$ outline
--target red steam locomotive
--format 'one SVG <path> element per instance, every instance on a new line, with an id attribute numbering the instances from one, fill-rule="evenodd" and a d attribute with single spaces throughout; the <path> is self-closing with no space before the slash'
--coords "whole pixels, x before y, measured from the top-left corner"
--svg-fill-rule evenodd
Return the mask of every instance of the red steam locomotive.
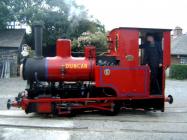
<path id="1" fill-rule="evenodd" d="M 14 101 L 8 100 L 7 107 L 21 107 L 27 113 L 32 113 L 30 112 L 64 115 L 87 110 L 98 110 L 110 115 L 116 115 L 122 107 L 135 109 L 139 108 L 147 110 L 157 110 L 164 111 L 165 102 L 173 103 L 173 99 L 171 95 L 165 98 L 165 74 L 166 70 L 170 65 L 170 29 L 134 28 L 125 28 L 127 27 L 113 29 L 107 37 L 108 41 L 108 51 L 102 55 L 96 55 L 96 49 L 92 46 L 86 46 L 84 51 L 86 56 L 82 57 L 73 57 L 71 54 L 71 41 L 67 39 L 58 39 L 56 45 L 56 57 L 42 57 L 42 26 L 35 26 L 34 31 L 35 39 L 35 45 L 36 57 L 32 58 L 25 58 L 21 66 L 20 70 L 24 80 L 27 80 L 27 85 L 26 89 L 18 94 Z M 161 92 L 157 94 L 152 94 L 150 88 L 150 67 L 142 64 L 142 60 L 144 53 L 143 49 L 140 49 L 139 45 L 145 41 L 145 37 L 147 33 L 153 33 L 156 37 L 155 39 L 162 44 L 163 56 L 163 65 L 159 72 L 158 83 L 161 89 Z"/>

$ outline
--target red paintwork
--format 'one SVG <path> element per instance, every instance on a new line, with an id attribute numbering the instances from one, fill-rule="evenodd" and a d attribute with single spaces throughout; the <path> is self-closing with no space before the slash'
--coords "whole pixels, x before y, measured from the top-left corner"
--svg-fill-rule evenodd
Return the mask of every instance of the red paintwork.
<path id="1" fill-rule="evenodd" d="M 107 37 L 108 43 L 109 41 L 108 50 L 108 55 L 116 56 L 117 54 L 117 49 L 116 42 L 118 39 L 118 38 L 116 30 L 112 30 Z"/>
<path id="2" fill-rule="evenodd" d="M 48 57 L 47 59 L 47 63 L 48 75 L 47 73 L 48 80 L 53 81 L 93 81 L 94 79 L 95 58 L 95 47 L 89 46 L 90 47 L 85 47 L 85 57 L 79 57 L 79 58 L 71 56 L 71 41 L 66 39 L 61 39 L 57 40 L 57 45 L 56 49 L 57 55 L 56 57 Z"/>
<path id="3" fill-rule="evenodd" d="M 56 43 L 56 56 L 63 57 L 63 58 L 67 57 L 71 57 L 71 40 L 67 39 L 58 39 Z"/>
<path id="4" fill-rule="evenodd" d="M 164 47 L 163 48 L 163 67 L 162 82 L 162 94 L 164 98 L 165 96 L 165 85 L 166 73 L 166 69 L 170 66 L 171 62 L 170 56 L 171 50 L 170 46 L 171 44 L 170 32 L 168 31 L 169 32 L 164 32 L 163 35 L 163 40 L 164 38 L 163 43 Z M 164 105 L 165 107 L 165 104 Z"/>
<path id="5" fill-rule="evenodd" d="M 95 71 L 95 76 L 96 86 L 101 87 L 108 87 L 112 88 L 116 91 L 117 95 L 118 96 L 134 97 L 132 98 L 139 97 L 150 97 L 149 87 L 150 83 L 150 73 L 149 68 L 146 68 L 146 66 L 140 66 L 139 61 L 139 55 L 138 57 L 139 47 L 138 43 L 139 39 L 139 31 L 141 31 L 137 28 L 130 28 L 132 29 L 126 28 L 118 28 L 120 29 L 115 29 L 110 32 L 108 38 L 109 41 L 110 39 L 109 50 L 109 55 L 113 55 L 117 57 L 120 61 L 120 65 L 119 66 L 109 67 L 102 67 L 96 66 Z M 170 31 L 167 31 L 163 32 L 163 65 L 162 86 L 162 95 L 161 95 L 164 99 L 165 95 L 164 93 L 165 89 L 165 73 L 166 69 L 170 66 Z M 105 76 L 104 71 L 106 70 L 104 69 L 109 69 L 111 74 L 109 76 Z M 129 55 L 133 56 L 133 60 L 128 62 L 127 57 Z M 118 40 L 117 46 L 116 44 L 116 40 Z"/>
<path id="6" fill-rule="evenodd" d="M 29 103 L 43 103 L 50 102 L 48 103 L 54 102 L 58 103 L 63 102 L 82 102 L 84 103 L 86 101 L 105 101 L 105 100 L 109 101 L 122 100 L 126 100 L 128 99 L 133 100 L 131 99 L 139 100 L 144 99 L 146 100 L 151 99 L 155 99 L 155 98 L 159 99 L 163 99 L 163 97 L 162 96 L 158 96 L 154 97 L 156 96 L 142 97 L 137 97 L 139 96 L 131 98 L 127 97 L 108 97 L 92 98 L 75 98 L 77 99 L 73 98 L 62 99 L 60 98 L 44 98 L 34 99 L 30 99 L 24 98 L 23 101 L 24 105 L 27 105 Z"/>
<path id="7" fill-rule="evenodd" d="M 171 61 L 170 56 L 171 51 L 170 46 L 171 41 L 170 36 L 170 32 L 168 31 L 169 32 L 164 32 L 163 34 L 164 42 L 163 46 L 164 44 L 163 51 L 163 68 L 166 69 L 170 66 Z"/>
<path id="8" fill-rule="evenodd" d="M 89 101 L 109 101 L 106 103 L 102 103 L 92 102 L 78 106 L 75 106 L 70 109 L 81 109 L 90 108 L 102 110 L 111 110 L 111 107 L 114 101 L 132 100 L 132 99 L 136 101 L 141 100 L 146 100 L 155 99 L 155 96 L 143 97 L 139 97 L 137 96 L 132 98 L 128 97 L 112 97 L 94 98 L 70 98 L 66 99 L 54 98 L 47 98 L 31 99 L 23 98 L 22 103 L 23 104 L 18 104 L 14 103 L 15 108 L 16 107 L 20 107 L 25 110 L 28 107 L 29 103 L 37 103 L 37 105 L 39 113 L 51 113 L 49 112 L 51 108 L 49 106 L 52 102 L 59 103 L 69 103 L 67 102 L 74 103 L 85 103 Z M 165 101 L 167 101 L 167 98 L 166 100 L 161 96 L 157 96 L 156 99 L 158 99 L 164 102 Z M 59 111 L 59 114 L 66 114 L 66 112 L 64 113 L 60 111 L 60 107 L 58 107 Z M 42 106 L 46 104 L 48 106 L 44 107 L 46 106 Z M 40 106 L 42 107 L 39 107 Z"/>
<path id="9" fill-rule="evenodd" d="M 134 67 L 138 66 L 139 62 L 138 54 L 139 50 L 139 46 L 138 42 L 139 34 L 138 30 L 132 30 L 126 29 L 128 30 L 122 30 L 122 29 L 118 31 L 119 45 L 117 52 L 117 54 L 120 60 L 121 60 L 120 62 L 120 66 L 127 67 Z M 132 56 L 133 57 L 131 61 L 128 60 L 128 56 Z"/>
<path id="10" fill-rule="evenodd" d="M 113 29 L 109 35 L 111 40 L 110 47 L 109 46 L 110 51 L 110 55 L 114 55 L 120 60 L 120 64 L 119 66 L 107 67 L 101 67 L 97 66 L 95 70 L 95 76 L 96 86 L 101 87 L 109 87 L 115 90 L 117 94 L 117 96 L 123 97 L 125 96 L 129 97 L 133 97 L 138 96 L 145 97 L 149 95 L 149 86 L 150 72 L 148 67 L 139 65 L 139 55 L 138 57 L 139 50 L 139 46 L 138 42 L 139 36 L 139 31 L 134 29 L 133 30 L 127 29 Z M 110 71 L 110 75 L 105 75 L 104 73 L 105 69 L 111 70 Z M 130 57 L 130 60 L 127 58 Z M 118 41 L 118 43 L 115 42 Z"/>
<path id="11" fill-rule="evenodd" d="M 40 113 L 48 113 L 52 112 L 52 108 L 51 103 L 47 102 L 42 102 L 44 103 L 38 103 L 37 106 L 37 112 Z"/>
<path id="12" fill-rule="evenodd" d="M 119 28 L 111 31 L 107 37 L 109 43 L 107 56 L 115 56 L 120 62 L 118 66 L 96 66 L 96 55 L 95 48 L 91 46 L 89 47 L 85 47 L 85 57 L 75 58 L 71 56 L 71 41 L 66 39 L 61 39 L 57 40 L 57 47 L 56 49 L 57 53 L 57 57 L 47 57 L 47 66 L 48 80 L 53 81 L 91 81 L 95 82 L 95 87 L 104 87 L 111 88 L 116 92 L 116 97 L 84 98 L 70 98 L 66 99 L 54 98 L 47 98 L 31 99 L 23 98 L 22 103 L 18 104 L 14 103 L 13 105 L 23 107 L 21 108 L 26 109 L 29 103 L 37 103 L 38 110 L 42 113 L 50 112 L 51 108 L 50 106 L 52 102 L 57 103 L 63 103 L 68 102 L 73 103 L 84 103 L 84 105 L 76 106 L 71 109 L 92 108 L 103 110 L 110 110 L 111 105 L 114 101 L 135 100 L 144 100 L 157 99 L 163 103 L 164 108 L 165 94 L 164 92 L 165 88 L 165 73 L 166 69 L 170 66 L 170 31 L 163 31 L 163 62 L 162 85 L 162 95 L 158 95 L 156 96 L 150 95 L 150 70 L 148 66 L 140 65 L 139 54 L 139 33 L 141 29 L 135 28 Z M 86 103 L 89 101 L 110 101 L 106 103 L 92 102 Z M 60 114 L 63 114 L 60 107 L 58 107 Z M 84 65 L 83 67 L 79 67 L 80 65 Z"/>
<path id="13" fill-rule="evenodd" d="M 79 58 L 69 57 L 65 58 L 59 57 L 55 57 L 53 58 L 47 58 L 48 62 L 48 80 L 53 81 L 93 81 L 94 79 L 94 73 L 91 71 L 94 71 L 94 67 L 91 66 L 96 64 L 94 60 L 90 60 L 84 57 L 85 58 Z M 74 64 L 79 65 L 83 65 L 81 64 L 87 65 L 87 68 L 72 68 L 70 67 L 68 68 L 64 65 L 67 64 L 71 65 Z"/>
<path id="14" fill-rule="evenodd" d="M 115 67 L 101 67 L 97 66 L 95 70 L 95 74 L 96 78 L 95 80 L 97 88 L 98 87 L 108 87 L 114 89 L 116 92 L 117 96 L 122 97 L 130 97 L 128 98 L 137 97 L 145 97 L 149 96 L 149 86 L 150 72 L 148 67 L 146 66 L 128 67 L 117 66 Z M 110 74 L 109 75 L 105 75 L 105 70 L 110 70 Z"/>

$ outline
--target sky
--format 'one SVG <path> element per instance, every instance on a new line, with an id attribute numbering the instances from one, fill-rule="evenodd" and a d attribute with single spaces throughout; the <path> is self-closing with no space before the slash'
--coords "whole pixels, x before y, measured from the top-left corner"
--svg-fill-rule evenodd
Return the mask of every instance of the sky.
<path id="1" fill-rule="evenodd" d="M 88 11 L 89 15 L 92 15 L 97 19 L 103 24 L 104 24 L 106 29 L 110 30 L 116 27 L 140 27 L 161 28 L 166 28 L 173 29 L 177 26 L 179 26 L 183 29 L 183 33 L 187 33 L 187 0 L 76 0 L 77 4 L 80 4 L 85 6 L 85 7 Z"/>

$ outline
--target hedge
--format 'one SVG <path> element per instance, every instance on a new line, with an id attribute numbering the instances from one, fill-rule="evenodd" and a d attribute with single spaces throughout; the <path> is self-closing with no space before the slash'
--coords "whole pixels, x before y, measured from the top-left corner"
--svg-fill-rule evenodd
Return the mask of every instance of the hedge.
<path id="1" fill-rule="evenodd" d="M 170 78 L 179 79 L 177 80 L 182 80 L 187 79 L 187 65 L 177 64 L 173 64 L 170 69 L 170 75 L 169 73 L 170 77 Z"/>

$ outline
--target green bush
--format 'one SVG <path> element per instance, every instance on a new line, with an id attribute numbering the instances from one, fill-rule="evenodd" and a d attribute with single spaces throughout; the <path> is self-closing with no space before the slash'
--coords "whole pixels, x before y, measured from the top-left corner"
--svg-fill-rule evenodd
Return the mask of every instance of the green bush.
<path id="1" fill-rule="evenodd" d="M 74 39 L 72 43 L 73 49 L 73 51 L 81 50 L 80 51 L 84 50 L 84 46 L 91 45 L 95 46 L 97 51 L 106 51 L 107 49 L 107 41 L 106 34 L 101 32 L 97 32 L 93 33 L 89 32 L 85 32 L 79 37 L 77 38 L 79 39 Z"/>
<path id="2" fill-rule="evenodd" d="M 177 79 L 180 80 L 187 79 L 187 65 L 177 64 L 173 64 L 170 69 L 170 75 L 169 73 L 170 77 L 171 78 Z"/>

